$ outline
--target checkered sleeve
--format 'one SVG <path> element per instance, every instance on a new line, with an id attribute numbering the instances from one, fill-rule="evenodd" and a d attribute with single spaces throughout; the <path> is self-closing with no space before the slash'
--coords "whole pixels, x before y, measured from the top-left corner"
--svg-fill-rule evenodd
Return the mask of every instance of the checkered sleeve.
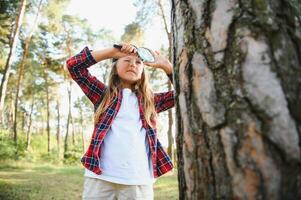
<path id="1" fill-rule="evenodd" d="M 171 159 L 167 153 L 164 150 L 159 140 L 157 140 L 157 146 L 158 144 L 157 151 L 157 157 L 156 161 L 157 169 L 157 173 L 158 177 L 161 176 L 169 171 L 174 167 Z"/>
<path id="2" fill-rule="evenodd" d="M 171 91 L 159 93 L 155 93 L 154 96 L 155 108 L 157 113 L 159 113 L 168 109 L 172 108 L 175 104 L 175 91 L 173 90 Z"/>
<path id="3" fill-rule="evenodd" d="M 77 83 L 84 93 L 91 101 L 94 105 L 96 105 L 100 99 L 106 88 L 106 86 L 94 76 L 93 76 L 89 73 L 88 68 L 89 67 L 95 64 L 96 62 L 91 53 L 91 52 L 88 47 L 85 47 L 81 52 L 74 56 L 70 58 L 66 61 L 67 67 L 68 70 L 73 80 Z"/>

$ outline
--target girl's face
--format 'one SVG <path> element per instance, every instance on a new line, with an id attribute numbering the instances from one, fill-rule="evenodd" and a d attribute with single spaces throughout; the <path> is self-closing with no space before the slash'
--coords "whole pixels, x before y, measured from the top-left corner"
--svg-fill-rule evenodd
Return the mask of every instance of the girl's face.
<path id="1" fill-rule="evenodd" d="M 143 70 L 143 62 L 135 55 L 129 55 L 118 59 L 116 67 L 117 67 L 117 72 L 120 78 L 123 85 L 123 87 L 128 87 L 132 88 L 139 79 L 140 81 Z"/>

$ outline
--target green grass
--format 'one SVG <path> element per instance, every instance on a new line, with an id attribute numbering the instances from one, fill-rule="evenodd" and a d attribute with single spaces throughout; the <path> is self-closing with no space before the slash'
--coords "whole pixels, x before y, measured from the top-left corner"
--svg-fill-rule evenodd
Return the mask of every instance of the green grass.
<path id="1" fill-rule="evenodd" d="M 73 200 L 80 200 L 82 191 L 84 177 L 83 176 L 83 169 L 79 166 L 69 166 L 42 164 L 37 164 L 17 162 L 11 162 L 10 164 L 6 163 L 0 163 L 0 199 L 3 200 Z M 178 199 L 178 188 L 176 171 L 167 174 L 159 178 L 156 182 L 154 186 L 155 200 Z"/>

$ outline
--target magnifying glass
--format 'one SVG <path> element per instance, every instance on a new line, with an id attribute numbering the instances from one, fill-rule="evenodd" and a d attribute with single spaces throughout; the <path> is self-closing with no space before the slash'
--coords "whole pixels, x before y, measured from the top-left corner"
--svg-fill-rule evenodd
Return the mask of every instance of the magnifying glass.
<path id="1" fill-rule="evenodd" d="M 151 50 L 147 48 L 143 47 L 137 47 L 133 45 L 136 49 L 138 57 L 144 62 L 154 62 L 155 60 L 155 58 Z M 120 49 L 122 48 L 122 45 L 120 45 L 114 44 L 113 47 Z"/>

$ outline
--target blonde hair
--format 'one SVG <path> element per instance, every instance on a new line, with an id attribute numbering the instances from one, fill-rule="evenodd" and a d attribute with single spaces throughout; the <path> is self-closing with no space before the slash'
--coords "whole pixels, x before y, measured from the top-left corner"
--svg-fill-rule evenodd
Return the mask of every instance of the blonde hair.
<path id="1" fill-rule="evenodd" d="M 157 118 L 157 114 L 155 110 L 154 101 L 154 95 L 150 87 L 149 82 L 148 74 L 147 74 L 145 69 L 144 68 L 141 77 L 141 79 L 137 82 L 135 86 L 135 91 L 136 89 L 138 93 L 142 95 L 142 100 L 144 111 L 144 115 L 145 119 L 149 125 L 153 128 L 153 123 L 156 118 Z M 118 95 L 118 89 L 121 89 L 121 81 L 118 75 L 117 70 L 117 62 L 116 60 L 113 64 L 109 77 L 109 82 L 102 100 L 95 112 L 94 117 L 94 124 L 98 124 L 97 123 L 100 117 L 110 105 L 110 103 L 112 103 L 113 98 Z"/>

